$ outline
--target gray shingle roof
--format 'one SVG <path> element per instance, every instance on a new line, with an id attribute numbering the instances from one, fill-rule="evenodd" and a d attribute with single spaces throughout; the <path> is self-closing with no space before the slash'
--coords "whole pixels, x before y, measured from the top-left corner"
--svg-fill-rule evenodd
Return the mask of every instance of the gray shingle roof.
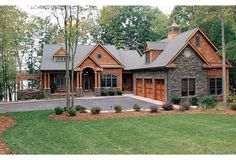
<path id="1" fill-rule="evenodd" d="M 146 42 L 147 46 L 148 49 L 151 50 L 164 50 L 168 43 L 166 42 L 148 42 L 150 41 Z"/>
<path id="2" fill-rule="evenodd" d="M 171 60 L 184 46 L 187 42 L 188 38 L 199 28 L 195 28 L 195 29 L 190 30 L 182 33 L 175 37 L 173 40 L 169 41 L 167 45 L 160 55 L 156 58 L 155 59 L 152 63 L 148 64 L 145 63 L 145 56 L 142 56 L 142 58 L 138 60 L 136 61 L 138 61 L 136 66 L 129 68 L 130 70 L 141 69 L 150 68 L 154 68 L 163 67 L 167 65 Z"/>
<path id="3" fill-rule="evenodd" d="M 104 45 L 104 46 L 122 65 L 125 70 L 133 70 L 151 68 L 165 67 L 170 61 L 184 46 L 187 42 L 188 38 L 198 29 L 196 28 L 189 31 L 180 34 L 170 41 L 167 40 L 169 39 L 164 39 L 159 42 L 148 42 L 148 45 L 152 47 L 153 48 L 163 49 L 162 53 L 156 58 L 155 59 L 152 63 L 148 64 L 145 63 L 145 56 L 140 56 L 138 52 L 135 50 L 117 50 L 114 45 Z M 41 70 L 65 70 L 65 62 L 55 62 L 53 59 L 53 54 L 61 48 L 64 48 L 64 45 L 45 45 L 43 50 L 43 54 L 41 66 Z M 75 57 L 74 61 L 75 59 L 74 67 L 80 63 L 82 62 L 82 61 L 95 46 L 93 45 L 78 45 L 77 50 Z"/>
<path id="4" fill-rule="evenodd" d="M 43 50 L 43 54 L 41 66 L 41 70 L 65 70 L 65 62 L 55 62 L 53 59 L 53 54 L 61 48 L 64 48 L 64 45 L 60 44 L 56 45 L 45 45 Z M 74 66 L 75 68 L 79 63 L 83 62 L 82 61 L 95 46 L 96 45 L 78 45 L 74 60 L 75 61 Z M 114 45 L 104 45 L 104 46 L 125 68 L 125 65 L 126 61 L 123 62 L 123 59 L 126 59 L 121 57 L 123 54 L 119 54 L 119 50 L 116 49 Z M 138 54 L 138 52 L 136 51 L 132 51 L 133 54 Z M 111 67 L 115 67 L 117 66 L 113 66 Z M 128 50 L 127 52 L 129 52 Z M 71 66 L 71 62 L 70 65 Z M 69 68 L 71 69 L 71 67 Z"/>

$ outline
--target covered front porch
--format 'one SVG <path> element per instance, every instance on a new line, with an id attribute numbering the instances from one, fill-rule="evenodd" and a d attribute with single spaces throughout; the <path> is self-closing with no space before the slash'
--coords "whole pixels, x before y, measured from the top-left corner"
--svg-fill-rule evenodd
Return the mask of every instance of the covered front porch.
<path id="1" fill-rule="evenodd" d="M 100 95 L 101 81 L 101 69 L 99 68 L 94 69 L 89 67 L 85 67 L 87 68 L 79 69 L 81 68 L 76 69 L 74 73 L 73 88 L 72 87 L 72 83 L 70 83 L 71 85 L 71 94 L 74 94 L 79 97 L 84 96 L 85 93 L 89 94 L 93 93 L 96 97 Z M 46 97 L 47 97 L 53 93 L 54 94 L 62 94 L 66 92 L 66 85 L 65 71 L 45 71 L 43 74 L 42 79 L 43 83 L 42 84 L 42 89 L 44 90 L 45 96 Z M 72 78 L 72 74 L 70 71 L 70 81 Z"/>

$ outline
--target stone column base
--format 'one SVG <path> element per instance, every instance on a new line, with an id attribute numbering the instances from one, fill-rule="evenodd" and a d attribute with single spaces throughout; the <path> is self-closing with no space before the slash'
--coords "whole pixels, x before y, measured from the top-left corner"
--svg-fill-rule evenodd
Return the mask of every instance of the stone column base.
<path id="1" fill-rule="evenodd" d="M 44 97 L 47 98 L 51 95 L 51 89 L 49 88 L 45 88 L 44 91 Z"/>
<path id="2" fill-rule="evenodd" d="M 94 95 L 97 96 L 101 96 L 101 88 L 94 88 Z"/>
<path id="3" fill-rule="evenodd" d="M 78 97 L 82 97 L 83 95 L 83 89 L 81 88 L 76 88 L 76 96 Z"/>

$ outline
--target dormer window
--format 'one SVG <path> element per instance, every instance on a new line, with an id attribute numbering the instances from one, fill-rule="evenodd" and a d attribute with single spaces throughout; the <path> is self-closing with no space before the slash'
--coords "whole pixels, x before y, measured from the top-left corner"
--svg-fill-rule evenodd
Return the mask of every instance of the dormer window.
<path id="1" fill-rule="evenodd" d="M 64 62 L 65 60 L 65 56 L 57 56 L 59 57 L 55 57 L 55 61 L 60 62 Z"/>
<path id="2" fill-rule="evenodd" d="M 146 64 L 149 64 L 150 62 L 150 52 L 146 52 L 146 56 L 145 54 L 146 58 Z"/>
<path id="3" fill-rule="evenodd" d="M 198 35 L 196 35 L 195 42 L 197 47 L 200 47 L 200 36 Z"/>

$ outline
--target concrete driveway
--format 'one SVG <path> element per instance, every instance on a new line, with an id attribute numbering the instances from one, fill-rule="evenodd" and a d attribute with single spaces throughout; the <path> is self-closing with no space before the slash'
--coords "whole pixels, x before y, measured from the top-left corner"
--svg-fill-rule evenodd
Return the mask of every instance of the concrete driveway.
<path id="1" fill-rule="evenodd" d="M 79 104 L 86 107 L 88 109 L 93 108 L 91 107 L 97 106 L 101 107 L 102 110 L 111 110 L 111 106 L 114 106 L 115 104 L 119 104 L 123 106 L 123 109 L 132 109 L 132 107 L 135 103 L 141 105 L 143 109 L 148 109 L 150 106 L 154 104 L 154 103 L 149 102 L 134 98 L 126 96 L 118 96 L 116 97 L 101 97 L 81 98 L 76 98 L 75 101 L 75 105 Z M 45 100 L 35 101 L 29 102 L 31 101 L 23 102 L 19 102 L 1 103 L 0 106 L 0 112 L 4 113 L 5 112 L 12 112 L 25 111 L 40 110 L 44 110 L 53 109 L 57 106 L 65 106 L 65 100 L 60 99 L 62 100 Z"/>

